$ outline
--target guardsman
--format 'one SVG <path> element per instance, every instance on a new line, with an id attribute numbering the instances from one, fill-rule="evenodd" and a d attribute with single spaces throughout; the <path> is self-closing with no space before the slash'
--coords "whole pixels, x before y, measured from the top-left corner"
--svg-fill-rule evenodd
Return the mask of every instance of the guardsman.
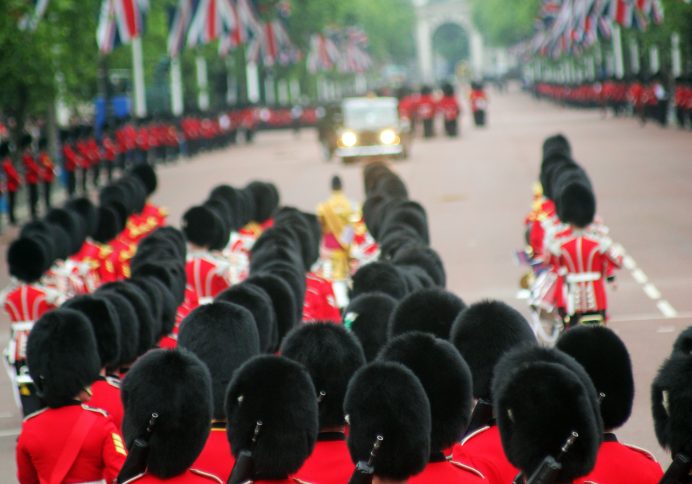
<path id="1" fill-rule="evenodd" d="M 202 451 L 192 467 L 212 474 L 225 481 L 230 474 L 234 463 L 226 433 L 227 424 L 224 405 L 226 389 L 233 374 L 242 364 L 260 353 L 258 330 L 252 314 L 242 306 L 227 302 L 215 302 L 195 309 L 183 320 L 178 337 L 178 347 L 191 351 L 206 365 L 210 372 L 212 385 L 213 411 L 211 422 L 211 431 Z"/>
<path id="2" fill-rule="evenodd" d="M 74 136 L 75 130 L 69 130 L 61 130 L 61 136 L 63 159 L 63 169 L 66 174 L 66 187 L 69 199 L 73 197 L 76 190 L 76 173 L 75 173 L 81 162 L 79 157 L 81 156 L 75 148 L 73 136 Z"/>
<path id="3" fill-rule="evenodd" d="M 16 225 L 17 222 L 15 212 L 16 198 L 16 194 L 21 184 L 21 180 L 17 171 L 9 154 L 10 151 L 8 143 L 0 143 L 0 158 L 2 161 L 2 166 L 5 176 L 5 187 L 8 197 L 8 210 L 9 220 L 11 225 Z"/>
<path id="4" fill-rule="evenodd" d="M 114 139 L 110 127 L 106 124 L 103 131 L 101 141 L 101 158 L 105 164 L 108 182 L 113 182 L 113 176 L 117 163 L 118 158 L 120 154 L 118 151 L 118 145 Z"/>
<path id="5" fill-rule="evenodd" d="M 482 82 L 471 82 L 471 91 L 469 95 L 469 99 L 474 120 L 475 126 L 485 126 L 486 122 L 486 113 L 488 101 Z"/>
<path id="6" fill-rule="evenodd" d="M 96 343 L 100 364 L 99 374 L 91 384 L 91 395 L 88 402 L 89 406 L 105 410 L 112 419 L 119 431 L 122 427 L 123 413 L 119 380 L 108 376 L 118 371 L 120 362 L 121 342 L 122 337 L 116 308 L 107 298 L 93 295 L 84 295 L 70 298 L 60 308 L 70 309 L 78 312 L 87 318 L 92 328 Z"/>
<path id="7" fill-rule="evenodd" d="M 328 278 L 335 281 L 345 280 L 350 272 L 350 246 L 355 234 L 352 220 L 355 214 L 353 203 L 344 195 L 341 177 L 333 176 L 331 183 L 332 193 L 326 201 L 318 205 L 316 213 L 322 229 L 324 250 L 328 252 L 331 263 L 331 270 Z"/>
<path id="8" fill-rule="evenodd" d="M 91 128 L 85 125 L 78 128 L 78 138 L 76 142 L 76 147 L 79 154 L 79 158 L 77 158 L 78 165 L 77 166 L 80 172 L 80 179 L 79 184 L 82 194 L 86 196 L 88 193 L 88 173 L 92 163 L 93 153 L 90 152 L 89 139 Z"/>
<path id="9" fill-rule="evenodd" d="M 465 303 L 455 294 L 440 288 L 424 288 L 411 292 L 399 302 L 388 323 L 388 334 L 390 338 L 409 332 L 414 331 L 429 333 L 439 338 L 448 339 L 453 324 L 457 317 L 466 307 Z"/>
<path id="10" fill-rule="evenodd" d="M 255 357 L 248 361 L 235 372 L 227 390 L 225 402 L 226 415 L 228 420 L 227 433 L 231 449 L 236 461 L 233 472 L 240 472 L 238 464 L 241 453 L 250 452 L 252 461 L 251 472 L 240 476 L 243 482 L 258 484 L 294 484 L 303 482 L 293 477 L 313 451 L 318 431 L 318 405 L 314 386 L 307 371 L 299 364 L 284 357 L 264 355 Z"/>
<path id="11" fill-rule="evenodd" d="M 518 348 L 506 354 L 498 363 L 494 370 L 493 390 L 498 426 L 504 452 L 508 459 L 521 473 L 514 480 L 510 479 L 501 482 L 526 483 L 529 478 L 550 468 L 548 463 L 552 457 L 561 467 L 549 482 L 572 483 L 589 473 L 594 467 L 602 439 L 603 425 L 599 411 L 599 403 L 596 390 L 583 368 L 572 358 L 558 350 L 540 347 L 536 345 Z M 623 482 L 619 477 L 615 482 Z"/>
<path id="12" fill-rule="evenodd" d="M 503 451 L 499 431 L 493 409 L 493 394 L 491 386 L 494 366 L 505 353 L 518 346 L 535 343 L 536 338 L 528 322 L 518 311 L 499 301 L 483 301 L 470 306 L 460 313 L 453 325 L 450 340 L 460 353 L 469 366 L 473 379 L 473 394 L 475 405 L 465 436 L 453 449 L 453 457 L 455 461 L 467 462 L 480 471 L 490 483 L 504 484 L 512 482 L 518 472 L 517 468 L 509 462 Z"/>
<path id="13" fill-rule="evenodd" d="M 96 342 L 90 324 L 84 316 L 72 310 L 58 309 L 47 314 L 37 321 L 29 337 L 27 348 L 27 355 L 30 375 L 35 382 L 40 395 L 47 407 L 31 415 L 24 420 L 16 446 L 17 478 L 21 484 L 72 482 L 113 482 L 126 458 L 126 451 L 119 431 L 105 411 L 86 406 L 91 391 L 89 386 L 99 374 L 99 359 Z"/>
<path id="14" fill-rule="evenodd" d="M 458 136 L 458 120 L 461 113 L 461 109 L 456 97 L 454 87 L 451 83 L 446 83 L 442 85 L 442 96 L 438 103 L 438 109 L 441 113 L 443 117 L 445 132 L 448 137 L 454 137 Z"/>
<path id="15" fill-rule="evenodd" d="M 589 474 L 577 481 L 585 484 L 589 482 L 615 482 L 622 481 L 634 484 L 654 484 L 659 482 L 663 474 L 661 467 L 649 452 L 619 442 L 614 431 L 624 425 L 631 413 L 634 397 L 634 380 L 630 356 L 624 343 L 610 328 L 599 326 L 580 326 L 567 331 L 559 338 L 556 347 L 571 356 L 585 368 L 601 398 L 600 409 L 605 432 L 599 449 L 595 467 Z"/>
<path id="16" fill-rule="evenodd" d="M 145 218 L 152 229 L 165 226 L 168 212 L 165 208 L 159 207 L 152 203 L 151 197 L 157 189 L 158 183 L 157 175 L 152 165 L 145 163 L 138 163 L 129 171 L 141 180 L 146 190 L 147 200 L 144 208 L 141 214 Z"/>
<path id="17" fill-rule="evenodd" d="M 314 450 L 296 474 L 297 478 L 305 481 L 326 484 L 340 484 L 348 481 L 353 471 L 353 467 L 346 442 L 343 404 L 348 383 L 355 372 L 366 363 L 363 351 L 355 337 L 342 327 L 328 322 L 318 322 L 298 327 L 288 334 L 282 344 L 280 353 L 285 357 L 298 362 L 306 368 L 314 384 L 319 410 L 319 432 Z"/>
<path id="18" fill-rule="evenodd" d="M 431 411 L 431 445 L 428 463 L 422 472 L 409 479 L 409 484 L 460 483 L 481 483 L 486 481 L 482 473 L 466 463 L 451 460 L 451 450 L 455 443 L 459 441 L 469 422 L 472 408 L 472 377 L 468 366 L 455 348 L 448 341 L 420 332 L 411 331 L 392 339 L 382 351 L 378 359 L 400 363 L 412 371 L 420 381 L 429 400 Z"/>
<path id="19" fill-rule="evenodd" d="M 145 439 L 148 443 L 148 451 L 142 460 L 127 461 L 126 466 L 132 463 L 136 469 L 134 475 L 122 476 L 124 484 L 151 484 L 164 482 L 172 484 L 204 484 L 225 482 L 215 476 L 192 467 L 209 435 L 212 412 L 212 392 L 209 371 L 195 355 L 187 351 L 158 349 L 148 352 L 132 366 L 122 384 L 122 396 L 125 413 L 123 424 L 123 434 L 128 447 L 131 451 L 136 439 Z"/>
<path id="20" fill-rule="evenodd" d="M 55 180 L 56 172 L 55 165 L 47 150 L 47 139 L 43 137 L 39 139 L 39 151 L 38 160 L 41 172 L 41 181 L 43 185 L 43 195 L 46 211 L 52 209 L 51 198 L 52 187 Z"/>
<path id="21" fill-rule="evenodd" d="M 431 424 L 430 405 L 423 386 L 409 369 L 398 363 L 377 361 L 360 369 L 350 381 L 345 398 L 344 409 L 349 427 L 347 442 L 352 461 L 358 463 L 359 468 L 368 463 L 372 468 L 372 482 L 406 483 L 413 476 L 423 471 L 428 463 L 430 455 Z"/>
<path id="22" fill-rule="evenodd" d="M 423 132 L 425 138 L 431 138 L 435 136 L 434 124 L 437 107 L 436 101 L 433 96 L 433 92 L 431 86 L 423 86 L 421 89 L 420 96 L 417 103 L 416 119 L 420 120 L 423 124 Z"/>
<path id="23" fill-rule="evenodd" d="M 366 359 L 369 362 L 375 359 L 380 350 L 387 340 L 387 327 L 389 319 L 397 304 L 397 300 L 386 294 L 379 292 L 372 292 L 363 294 L 352 299 L 344 311 L 343 324 L 346 329 L 354 334 L 362 345 Z"/>
<path id="24" fill-rule="evenodd" d="M 39 185 L 41 177 L 41 170 L 34 157 L 32 150 L 33 139 L 31 135 L 25 134 L 22 138 L 20 145 L 23 151 L 22 158 L 24 169 L 24 176 L 28 191 L 28 204 L 32 220 L 36 220 L 38 216 L 37 207 L 39 196 Z"/>
<path id="25" fill-rule="evenodd" d="M 33 233 L 31 237 L 21 237 L 10 244 L 7 255 L 9 272 L 13 279 L 11 285 L 3 294 L 3 306 L 9 317 L 11 325 L 11 333 L 5 355 L 9 364 L 14 371 L 14 383 L 18 389 L 20 402 L 25 416 L 41 408 L 32 380 L 28 376 L 28 370 L 26 364 L 26 346 L 28 337 L 36 320 L 59 305 L 59 294 L 54 290 L 43 285 L 40 280 L 52 264 L 53 248 L 49 239 Z"/>

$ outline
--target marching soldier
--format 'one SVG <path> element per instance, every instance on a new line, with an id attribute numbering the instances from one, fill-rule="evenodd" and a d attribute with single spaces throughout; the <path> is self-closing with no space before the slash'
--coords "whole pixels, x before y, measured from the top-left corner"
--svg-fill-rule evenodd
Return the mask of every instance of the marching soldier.
<path id="1" fill-rule="evenodd" d="M 112 420 L 104 411 L 83 404 L 89 399 L 91 382 L 99 375 L 99 358 L 93 332 L 86 318 L 77 312 L 66 309 L 58 309 L 47 314 L 37 321 L 30 334 L 27 346 L 27 356 L 30 375 L 47 407 L 29 416 L 24 420 L 16 449 L 17 477 L 20 484 L 30 484 L 42 482 L 94 482 L 103 480 L 113 482 L 125 460 L 126 451 L 119 432 Z"/>
<path id="2" fill-rule="evenodd" d="M 458 120 L 461 113 L 461 109 L 456 97 L 454 87 L 451 83 L 445 83 L 442 86 L 443 97 L 438 101 L 438 108 L 441 112 L 443 117 L 445 132 L 448 137 L 454 137 L 458 136 Z"/>
<path id="3" fill-rule="evenodd" d="M 326 322 L 318 322 L 298 327 L 288 334 L 281 347 L 281 355 L 298 362 L 306 368 L 314 384 L 319 408 L 319 431 L 315 448 L 310 456 L 296 474 L 297 479 L 324 484 L 339 484 L 347 482 L 353 471 L 353 466 L 346 443 L 343 404 L 348 383 L 355 372 L 365 364 L 365 357 L 361 348 L 355 337 L 342 327 Z"/>
<path id="4" fill-rule="evenodd" d="M 410 293 L 400 301 L 389 320 L 388 327 L 388 333 L 390 338 L 409 332 L 415 331 L 428 333 L 445 340 L 449 338 L 452 325 L 457 317 L 466 307 L 463 301 L 456 295 L 443 289 L 431 288 L 429 289 L 420 289 Z"/>
<path id="5" fill-rule="evenodd" d="M 227 424 L 224 405 L 226 388 L 234 372 L 245 362 L 260 353 L 258 331 L 251 313 L 243 307 L 227 302 L 216 302 L 195 309 L 183 320 L 178 337 L 178 347 L 191 351 L 208 367 L 211 376 L 213 411 L 211 422 L 211 431 L 201 452 L 195 461 L 193 467 L 214 475 L 225 481 L 230 474 L 234 463 L 226 433 Z"/>
<path id="6" fill-rule="evenodd" d="M 363 294 L 352 299 L 344 311 L 343 324 L 346 329 L 354 334 L 362 345 L 367 362 L 373 361 L 382 347 L 387 342 L 387 327 L 389 319 L 397 304 L 397 300 L 390 296 L 381 292 L 372 292 Z"/>
<path id="7" fill-rule="evenodd" d="M 158 350 L 148 352 L 135 363 L 122 383 L 122 392 L 124 409 L 123 434 L 131 453 L 120 475 L 123 484 L 151 484 L 163 482 L 174 484 L 197 484 L 222 483 L 221 479 L 191 467 L 198 456 L 209 434 L 212 411 L 212 393 L 209 372 L 203 363 L 191 353 L 183 350 Z M 143 455 L 132 447 L 137 439 L 148 443 L 148 452 Z"/>
<path id="8" fill-rule="evenodd" d="M 264 355 L 249 360 L 235 372 L 226 392 L 225 407 L 228 421 L 227 432 L 231 450 L 236 460 L 232 474 L 233 482 L 260 484 L 295 484 L 303 481 L 290 477 L 297 472 L 313 451 L 318 431 L 318 406 L 315 389 L 307 372 L 301 365 L 284 357 Z M 250 453 L 251 464 L 247 473 L 242 473 L 238 463 L 246 459 L 246 452 Z"/>
<path id="9" fill-rule="evenodd" d="M 478 127 L 486 125 L 486 118 L 487 98 L 482 83 L 478 82 L 471 82 L 471 91 L 469 97 L 474 120 L 474 124 Z"/>
<path id="10" fill-rule="evenodd" d="M 40 181 L 41 171 L 32 153 L 32 146 L 33 138 L 28 134 L 23 136 L 20 145 L 23 150 L 22 158 L 24 166 L 24 176 L 28 191 L 28 204 L 32 220 L 38 219 L 37 205 L 39 198 L 39 190 L 38 186 Z"/>
<path id="11" fill-rule="evenodd" d="M 55 165 L 47 150 L 47 141 L 45 137 L 39 138 L 39 151 L 38 160 L 41 171 L 41 179 L 43 186 L 43 195 L 46 211 L 50 210 L 52 208 L 51 197 L 52 187 L 56 176 Z"/>
<path id="12" fill-rule="evenodd" d="M 16 199 L 16 194 L 21 184 L 21 180 L 19 175 L 9 154 L 10 148 L 8 143 L 0 143 L 0 159 L 2 159 L 2 166 L 5 176 L 5 189 L 8 195 L 8 210 L 9 220 L 11 225 L 16 225 L 17 222 L 15 213 Z"/>
<path id="13" fill-rule="evenodd" d="M 76 128 L 71 130 L 61 130 L 61 137 L 63 157 L 63 169 L 66 174 L 67 191 L 69 199 L 74 196 L 76 189 L 76 170 L 81 164 L 81 156 L 76 149 L 74 136 L 76 132 Z"/>
<path id="14" fill-rule="evenodd" d="M 429 86 L 423 86 L 417 104 L 416 118 L 422 121 L 423 126 L 424 138 L 431 138 L 435 136 L 434 124 L 437 107 L 433 94 L 432 88 Z"/>
<path id="15" fill-rule="evenodd" d="M 601 398 L 600 409 L 605 432 L 599 449 L 595 467 L 590 473 L 577 482 L 585 484 L 589 482 L 611 482 L 622 481 L 634 484 L 654 484 L 659 482 L 663 474 L 661 467 L 652 455 L 645 450 L 620 443 L 615 435 L 614 431 L 624 425 L 631 413 L 634 397 L 634 381 L 630 357 L 624 342 L 609 328 L 597 326 L 580 326 L 563 333 L 557 343 L 557 348 L 571 356 L 585 368 Z"/>

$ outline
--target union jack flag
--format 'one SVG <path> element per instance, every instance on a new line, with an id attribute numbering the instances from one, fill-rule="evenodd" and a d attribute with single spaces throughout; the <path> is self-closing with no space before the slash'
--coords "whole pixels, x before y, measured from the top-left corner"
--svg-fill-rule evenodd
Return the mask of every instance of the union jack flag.
<path id="1" fill-rule="evenodd" d="M 33 6 L 30 13 L 28 13 L 22 16 L 19 21 L 19 26 L 20 30 L 24 30 L 35 31 L 49 4 L 49 0 L 32 0 Z"/>
<path id="2" fill-rule="evenodd" d="M 148 0 L 102 0 L 99 22 L 97 28 L 97 43 L 102 54 L 109 54 L 117 45 L 129 43 L 133 39 L 141 35 L 144 30 L 144 16 L 148 8 Z"/>
<path id="3" fill-rule="evenodd" d="M 178 57 L 183 48 L 187 32 L 192 18 L 193 8 L 193 0 L 179 0 L 178 4 L 171 16 L 171 20 L 169 24 L 169 34 L 167 43 L 168 55 L 172 58 Z"/>

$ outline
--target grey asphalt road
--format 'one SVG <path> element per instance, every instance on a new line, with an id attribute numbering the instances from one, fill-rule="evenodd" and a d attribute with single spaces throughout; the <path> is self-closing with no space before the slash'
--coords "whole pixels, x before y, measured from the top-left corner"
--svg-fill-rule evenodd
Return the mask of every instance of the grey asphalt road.
<path id="1" fill-rule="evenodd" d="M 415 140 L 411 158 L 395 165 L 407 183 L 412 198 L 421 202 L 428 211 L 433 246 L 441 253 L 448 272 L 448 287 L 469 303 L 485 298 L 502 299 L 527 314 L 525 301 L 517 298 L 518 280 L 524 270 L 513 263 L 512 253 L 522 245 L 522 220 L 530 205 L 532 184 L 538 172 L 541 141 L 548 135 L 561 131 L 571 139 L 576 160 L 587 169 L 596 190 L 599 212 L 610 227 L 613 238 L 623 245 L 629 256 L 628 267 L 621 271 L 617 290 L 610 293 L 611 326 L 627 342 L 635 366 L 636 400 L 632 419 L 618 433 L 622 440 L 650 449 L 665 465 L 669 458 L 656 442 L 649 412 L 649 385 L 679 331 L 692 323 L 692 175 L 692 133 L 649 125 L 643 127 L 631 119 L 603 119 L 600 112 L 571 110 L 536 101 L 516 91 L 501 95 L 490 92 L 489 125 L 483 129 L 472 128 L 466 102 L 460 139 Z M 220 181 L 240 186 L 253 179 L 271 180 L 279 187 L 283 204 L 311 210 L 327 196 L 330 176 L 341 174 L 347 194 L 358 201 L 363 197 L 360 166 L 322 161 L 314 130 L 304 130 L 297 136 L 288 132 L 261 133 L 253 146 L 240 145 L 161 168 L 159 188 L 154 200 L 170 209 L 170 223 L 176 225 L 186 207 L 203 201 L 209 189 Z M 6 375 L 0 372 L 0 482 L 14 482 L 14 445 L 22 421 L 14 404 Z M 3 253 L 17 230 L 12 228 L 0 237 Z M 0 262 L 0 285 L 8 282 L 5 257 Z M 0 343 L 4 345 L 9 332 L 1 331 Z M 3 327 L 8 328 L 6 316 L 2 315 Z"/>

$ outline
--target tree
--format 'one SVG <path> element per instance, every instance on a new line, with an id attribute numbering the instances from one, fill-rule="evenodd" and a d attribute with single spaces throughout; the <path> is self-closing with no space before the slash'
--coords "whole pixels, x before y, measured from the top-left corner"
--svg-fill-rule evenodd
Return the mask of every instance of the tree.
<path id="1" fill-rule="evenodd" d="M 533 24 L 539 8 L 539 0 L 472 0 L 472 16 L 474 23 L 489 44 L 497 46 L 510 46 L 529 37 L 533 31 Z"/>

